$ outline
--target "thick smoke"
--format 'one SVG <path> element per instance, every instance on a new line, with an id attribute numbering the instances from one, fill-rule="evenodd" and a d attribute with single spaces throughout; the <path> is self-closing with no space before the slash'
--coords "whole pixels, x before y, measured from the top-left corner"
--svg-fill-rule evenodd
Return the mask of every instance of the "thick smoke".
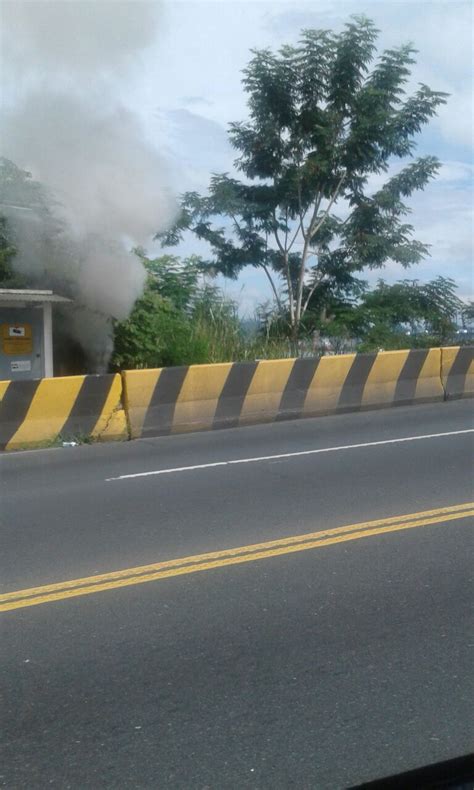
<path id="1" fill-rule="evenodd" d="M 142 53 L 156 38 L 158 9 L 155 3 L 75 0 L 47 1 L 5 0 L 1 3 L 3 80 L 6 86 L 2 128 L 2 154 L 49 188 L 48 205 L 28 211 L 0 205 L 0 211 L 8 216 L 19 252 L 13 264 L 34 285 L 53 288 L 75 299 L 75 308 L 67 308 L 61 324 L 80 341 L 94 369 L 103 369 L 111 350 L 111 318 L 125 319 L 143 288 L 145 274 L 139 259 L 129 251 L 133 246 L 146 244 L 154 232 L 171 222 L 175 206 L 167 188 L 166 167 L 156 150 L 146 141 L 139 119 L 117 97 L 129 87 L 139 70 Z M 4 184 L 3 202 L 32 206 L 28 201 L 9 200 Z"/>

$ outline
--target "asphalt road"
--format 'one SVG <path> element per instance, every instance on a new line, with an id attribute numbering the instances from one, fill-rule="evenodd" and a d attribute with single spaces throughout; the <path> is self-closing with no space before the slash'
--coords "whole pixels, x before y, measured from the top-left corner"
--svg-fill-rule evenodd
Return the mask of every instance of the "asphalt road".
<path id="1" fill-rule="evenodd" d="M 1 629 L 2 753 L 0 757 L 0 786 L 11 788 L 340 788 L 471 751 L 474 735 L 473 520 L 470 510 L 427 513 L 472 502 L 473 403 L 461 401 L 134 442 L 13 454 L 0 458 L 1 512 Z M 120 571 L 91 590 L 77 579 Z M 146 578 L 130 568 L 153 565 Z M 421 514 L 406 520 L 385 521 L 408 514 Z M 209 562 L 202 553 L 221 552 Z M 318 533 L 311 541 L 294 536 Z"/>

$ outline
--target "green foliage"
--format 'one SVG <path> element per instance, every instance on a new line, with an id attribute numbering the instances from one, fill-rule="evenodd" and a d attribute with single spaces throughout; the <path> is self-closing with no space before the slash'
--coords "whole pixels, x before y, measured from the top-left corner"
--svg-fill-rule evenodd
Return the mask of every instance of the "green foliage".
<path id="1" fill-rule="evenodd" d="M 200 260 L 196 255 L 182 261 L 178 257 L 171 255 L 164 255 L 154 259 L 148 259 L 142 250 L 138 248 L 135 252 L 141 260 L 148 274 L 147 283 L 147 289 L 154 293 L 159 293 L 163 298 L 169 300 L 178 309 L 187 310 L 191 304 L 194 296 L 197 292 L 201 270 L 200 265 Z"/>
<path id="2" fill-rule="evenodd" d="M 153 260 L 147 259 L 142 252 L 137 250 L 148 273 L 146 287 L 143 294 L 137 301 L 132 312 L 127 320 L 116 323 L 114 350 L 111 362 L 112 369 L 160 367 L 206 361 L 206 349 L 198 338 L 194 338 L 191 324 L 187 311 L 197 288 L 198 270 L 194 261 L 187 261 L 181 267 L 179 260 L 171 255 Z"/>
<path id="3" fill-rule="evenodd" d="M 427 284 L 406 280 L 390 285 L 380 279 L 375 290 L 365 292 L 357 304 L 347 305 L 336 311 L 332 322 L 327 329 L 327 336 L 345 332 L 350 336 L 359 338 L 359 350 L 363 351 L 412 347 L 423 347 L 439 345 L 452 335 L 455 329 L 455 318 L 462 310 L 463 304 L 456 294 L 456 285 L 450 278 L 439 277 Z"/>
<path id="4" fill-rule="evenodd" d="M 141 250 L 137 251 L 148 273 L 146 288 L 141 298 L 136 303 L 128 319 L 115 325 L 115 341 L 111 369 L 130 369 L 219 362 L 260 358 L 274 358 L 289 355 L 289 346 L 285 340 L 256 335 L 250 337 L 245 333 L 238 315 L 235 303 L 225 298 L 218 288 L 206 281 L 201 272 L 201 261 L 195 257 L 180 261 L 177 257 L 166 255 L 150 261 Z"/>
<path id="5" fill-rule="evenodd" d="M 455 294 L 456 286 L 452 279 L 440 277 L 426 284 L 405 280 L 390 286 L 380 279 L 376 289 L 365 295 L 358 310 L 366 314 L 366 321 L 381 321 L 392 327 L 402 324 L 408 324 L 412 331 L 416 331 L 417 324 L 423 322 L 435 333 L 443 334 L 446 327 L 452 331 L 454 316 L 462 309 L 462 303 Z"/>
<path id="6" fill-rule="evenodd" d="M 193 339 L 191 326 L 185 315 L 168 300 L 156 293 L 148 290 L 137 302 L 129 318 L 117 324 L 115 331 L 115 347 L 112 359 L 112 368 L 117 369 L 150 368 L 202 362 L 206 361 L 206 350 L 199 342 Z"/>
<path id="7" fill-rule="evenodd" d="M 407 268 L 428 254 L 428 247 L 413 238 L 413 228 L 406 220 L 409 209 L 403 200 L 422 188 L 435 176 L 440 163 L 431 155 L 415 159 L 373 193 L 369 187 L 369 176 L 386 172 L 392 160 L 413 156 L 416 135 L 446 100 L 446 95 L 421 84 L 412 96 L 404 95 L 416 51 L 408 44 L 376 55 L 377 30 L 369 19 L 357 15 L 340 32 L 304 30 L 298 47 L 283 46 L 276 54 L 267 49 L 255 51 L 244 73 L 243 85 L 248 97 L 249 120 L 230 124 L 230 140 L 239 155 L 235 164 L 246 180 L 231 178 L 228 174 L 212 175 L 207 197 L 191 191 L 183 195 L 179 217 L 173 229 L 158 236 L 164 246 L 178 244 L 187 230 L 208 243 L 213 254 L 205 264 L 209 272 L 236 278 L 246 265 L 261 268 L 268 278 L 280 316 L 293 340 L 306 328 L 304 317 L 314 297 L 342 287 L 364 268 L 380 268 L 392 260 Z"/>

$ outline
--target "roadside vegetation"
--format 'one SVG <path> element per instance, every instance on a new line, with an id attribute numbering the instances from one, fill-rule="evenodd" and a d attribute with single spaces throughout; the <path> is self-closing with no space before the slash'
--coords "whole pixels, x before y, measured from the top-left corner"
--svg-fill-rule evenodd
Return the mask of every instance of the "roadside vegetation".
<path id="1" fill-rule="evenodd" d="M 137 250 L 148 273 L 146 288 L 128 319 L 115 325 L 115 348 L 111 363 L 113 370 L 271 358 L 282 358 L 297 355 L 304 356 L 355 351 L 371 351 L 435 346 L 459 340 L 456 336 L 457 321 L 468 320 L 474 309 L 456 297 L 456 286 L 452 280 L 440 277 L 428 283 L 405 280 L 390 286 L 380 279 L 375 289 L 369 289 L 364 282 L 360 284 L 358 296 L 351 299 L 333 297 L 326 301 L 318 322 L 309 324 L 306 332 L 302 329 L 296 348 L 288 334 L 286 326 L 274 309 L 262 306 L 251 321 L 241 321 L 237 304 L 228 298 L 216 287 L 199 258 L 193 257 L 183 260 L 171 255 L 150 259 Z"/>
<path id="2" fill-rule="evenodd" d="M 289 344 L 284 336 L 268 335 L 257 326 L 249 331 L 238 315 L 238 305 L 224 295 L 203 272 L 200 259 L 193 257 L 181 261 L 175 256 L 167 255 L 151 260 L 137 250 L 147 271 L 147 282 L 144 292 L 127 320 L 115 324 L 115 341 L 111 365 L 113 369 L 126 369 L 220 362 L 260 358 L 275 358 L 288 356 Z"/>

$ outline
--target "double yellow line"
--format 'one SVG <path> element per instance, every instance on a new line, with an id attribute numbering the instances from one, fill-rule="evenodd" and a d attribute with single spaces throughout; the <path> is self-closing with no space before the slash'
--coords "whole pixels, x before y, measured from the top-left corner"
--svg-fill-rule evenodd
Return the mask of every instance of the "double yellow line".
<path id="1" fill-rule="evenodd" d="M 0 611 L 8 611 L 105 591 L 218 568 L 245 563 L 308 550 L 387 533 L 457 520 L 474 516 L 474 501 L 453 506 L 361 523 L 224 550 L 191 556 L 48 585 L 10 592 L 0 595 Z"/>

